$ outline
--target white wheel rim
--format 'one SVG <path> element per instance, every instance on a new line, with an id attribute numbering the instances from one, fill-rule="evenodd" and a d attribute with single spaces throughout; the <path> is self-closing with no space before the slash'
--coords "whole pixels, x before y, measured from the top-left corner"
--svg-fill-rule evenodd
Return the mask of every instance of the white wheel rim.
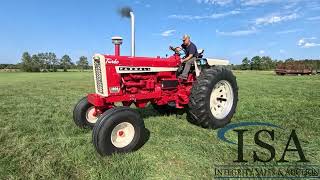
<path id="1" fill-rule="evenodd" d="M 230 112 L 233 105 L 233 101 L 234 97 L 233 90 L 231 84 L 227 81 L 225 80 L 221 80 L 215 85 L 211 93 L 210 98 L 210 109 L 213 116 L 217 119 L 224 119 Z"/>
<path id="2" fill-rule="evenodd" d="M 132 124 L 127 122 L 123 122 L 119 124 L 112 130 L 111 135 L 111 141 L 114 146 L 118 148 L 122 148 L 128 145 L 132 142 L 133 139 L 135 134 L 135 130 Z"/>
<path id="3" fill-rule="evenodd" d="M 95 110 L 94 106 L 93 106 L 89 108 L 86 113 L 86 118 L 88 122 L 93 124 L 96 123 L 96 122 L 98 118 L 97 116 L 94 116 Z"/>

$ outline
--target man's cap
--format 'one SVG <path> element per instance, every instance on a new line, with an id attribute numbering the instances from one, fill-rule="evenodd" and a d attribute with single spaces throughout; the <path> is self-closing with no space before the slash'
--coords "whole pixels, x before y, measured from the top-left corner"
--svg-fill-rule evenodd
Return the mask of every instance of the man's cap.
<path id="1" fill-rule="evenodd" d="M 189 39 L 190 39 L 190 36 L 186 34 L 184 34 L 182 38 L 182 40 Z"/>

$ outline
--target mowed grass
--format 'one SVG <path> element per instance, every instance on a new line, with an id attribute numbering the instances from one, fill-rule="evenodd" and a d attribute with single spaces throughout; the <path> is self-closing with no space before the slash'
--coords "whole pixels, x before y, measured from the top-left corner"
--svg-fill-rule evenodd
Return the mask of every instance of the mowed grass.
<path id="1" fill-rule="evenodd" d="M 214 174 L 214 164 L 232 164 L 237 158 L 237 146 L 223 142 L 217 138 L 217 130 L 206 130 L 193 125 L 186 121 L 186 115 L 174 116 L 162 116 L 158 114 L 150 107 L 138 110 L 144 118 L 146 127 L 150 132 L 150 138 L 143 147 L 134 153 L 101 157 L 96 153 L 91 141 L 91 130 L 82 130 L 75 126 L 72 119 L 73 108 L 79 99 L 94 90 L 92 72 L 76 72 L 64 73 L 0 73 L 0 179 L 145 179 L 212 179 Z M 271 141 L 267 136 L 262 137 L 276 148 L 276 160 L 279 160 L 287 142 L 291 129 L 296 129 L 300 141 L 307 159 L 313 164 L 320 164 L 319 150 L 320 146 L 320 76 L 277 76 L 270 72 L 263 72 L 237 71 L 236 74 L 239 87 L 239 101 L 236 114 L 232 120 L 233 123 L 249 121 L 262 122 L 269 122 L 283 127 L 285 131 L 275 130 L 275 141 Z M 256 146 L 245 146 L 245 159 L 252 163 L 252 151 L 257 150 L 263 159 L 269 156 L 269 152 Z M 245 142 L 251 144 L 256 127 L 245 134 Z M 299 160 L 297 154 L 288 152 L 287 159 L 293 161 Z M 228 132 L 227 137 L 235 142 L 238 136 L 233 132 Z"/>

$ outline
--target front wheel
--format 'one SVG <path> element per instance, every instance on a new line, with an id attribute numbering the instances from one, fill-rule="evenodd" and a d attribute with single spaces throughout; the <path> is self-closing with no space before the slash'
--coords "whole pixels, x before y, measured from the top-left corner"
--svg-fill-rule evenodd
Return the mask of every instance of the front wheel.
<path id="1" fill-rule="evenodd" d="M 143 120 L 137 112 L 127 107 L 116 107 L 108 110 L 100 116 L 93 130 L 93 143 L 95 148 L 99 154 L 103 156 L 107 155 L 111 155 L 114 153 L 125 153 L 130 152 L 136 150 L 141 147 L 146 137 L 145 132 L 145 128 Z"/>
<path id="2" fill-rule="evenodd" d="M 211 67 L 211 68 L 203 70 L 201 74 L 197 79 L 192 88 L 190 98 L 188 115 L 189 121 L 194 124 L 200 125 L 205 128 L 219 128 L 224 126 L 230 122 L 235 112 L 238 100 L 238 88 L 237 84 L 236 79 L 232 72 L 224 67 Z"/>
<path id="3" fill-rule="evenodd" d="M 98 118 L 96 115 L 95 109 L 93 105 L 88 102 L 87 97 L 83 97 L 77 104 L 74 109 L 73 114 L 73 119 L 75 123 L 78 127 L 85 128 L 93 128 L 93 127 L 96 122 Z"/>

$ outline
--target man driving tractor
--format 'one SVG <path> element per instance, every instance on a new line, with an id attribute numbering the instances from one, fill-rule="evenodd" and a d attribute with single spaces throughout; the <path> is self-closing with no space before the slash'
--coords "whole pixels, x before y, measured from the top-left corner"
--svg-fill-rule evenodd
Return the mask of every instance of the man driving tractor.
<path id="1" fill-rule="evenodd" d="M 185 63 L 184 69 L 182 73 L 179 77 L 179 78 L 183 79 L 187 79 L 189 71 L 191 66 L 195 61 L 198 56 L 198 53 L 196 45 L 190 41 L 190 36 L 188 35 L 184 35 L 182 39 L 183 40 L 183 44 L 179 47 L 175 48 L 176 51 L 179 51 L 183 49 L 185 53 L 185 57 L 182 59 L 182 63 Z"/>

